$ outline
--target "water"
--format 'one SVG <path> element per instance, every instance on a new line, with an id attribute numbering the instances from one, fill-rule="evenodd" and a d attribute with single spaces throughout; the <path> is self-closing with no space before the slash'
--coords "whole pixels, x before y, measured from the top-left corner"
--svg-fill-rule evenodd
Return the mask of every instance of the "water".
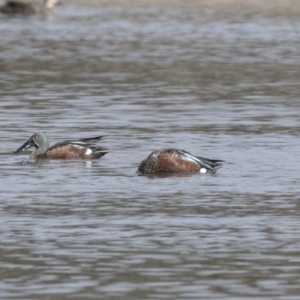
<path id="1" fill-rule="evenodd" d="M 0 193 L 0 254 L 0 299 L 295 299 L 299 299 L 300 258 L 299 183 L 299 81 L 300 77 L 299 44 L 300 21 L 287 15 L 267 18 L 258 14 L 245 19 L 202 13 L 188 8 L 144 7 L 124 7 L 116 5 L 101 7 L 65 6 L 57 8 L 56 17 L 48 21 L 41 17 L 23 18 L 0 17 L 0 122 L 1 128 Z M 35 132 L 44 132 L 52 144 L 65 139 L 108 135 L 100 144 L 114 151 L 95 161 L 48 161 L 37 164 L 24 162 L 30 154 L 16 155 L 11 154 Z M 215 175 L 203 174 L 162 178 L 138 176 L 136 172 L 138 165 L 153 149 L 176 147 L 206 157 L 226 160 L 226 164 Z"/>

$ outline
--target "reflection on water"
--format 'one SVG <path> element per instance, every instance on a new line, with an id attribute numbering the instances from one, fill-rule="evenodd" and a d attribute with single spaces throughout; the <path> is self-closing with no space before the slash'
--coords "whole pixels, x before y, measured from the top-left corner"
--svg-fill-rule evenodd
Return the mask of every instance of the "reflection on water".
<path id="1" fill-rule="evenodd" d="M 299 174 L 297 160 L 300 148 L 297 136 L 299 129 L 299 21 L 283 14 L 281 19 L 263 18 L 258 14 L 239 20 L 201 13 L 197 10 L 160 7 L 124 7 L 116 5 L 88 8 L 77 6 L 64 6 L 57 9 L 56 17 L 50 22 L 40 17 L 26 18 L 0 18 L 0 82 L 1 136 L 0 185 L 1 271 L 0 296 L 4 299 L 105 299 L 109 298 L 152 299 L 225 299 L 258 297 L 264 299 L 297 299 L 299 294 L 299 269 L 296 263 L 299 259 L 299 227 L 298 214 Z M 29 153 L 12 154 L 34 131 L 45 133 L 51 142 L 96 135 L 107 135 L 103 144 L 114 151 L 99 160 L 89 161 L 29 161 Z M 191 176 L 154 177 L 140 176 L 136 173 L 138 165 L 153 149 L 176 147 L 204 157 L 216 157 L 227 161 L 217 174 L 198 174 Z"/>

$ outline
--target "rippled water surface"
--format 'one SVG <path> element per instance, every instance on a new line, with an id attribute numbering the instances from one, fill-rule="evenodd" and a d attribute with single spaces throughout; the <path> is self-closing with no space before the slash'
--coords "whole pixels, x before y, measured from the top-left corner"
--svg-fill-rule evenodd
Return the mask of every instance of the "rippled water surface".
<path id="1" fill-rule="evenodd" d="M 30 17 L 0 18 L 0 124 L 1 128 L 0 193 L 0 299 L 299 299 L 300 291 L 300 235 L 299 138 L 300 20 L 286 16 L 270 18 L 255 15 L 250 18 L 219 18 L 187 8 L 165 7 L 109 7 L 62 6 L 57 8 L 56 18 Z M 100 144 L 113 150 L 98 161 L 47 161 L 36 163 L 26 161 L 30 153 L 12 154 L 35 132 L 44 132 L 52 144 L 65 139 L 108 135 Z M 201 156 L 226 160 L 226 164 L 215 175 L 203 174 L 162 178 L 152 178 L 136 175 L 137 166 L 153 149 L 176 147 Z"/>

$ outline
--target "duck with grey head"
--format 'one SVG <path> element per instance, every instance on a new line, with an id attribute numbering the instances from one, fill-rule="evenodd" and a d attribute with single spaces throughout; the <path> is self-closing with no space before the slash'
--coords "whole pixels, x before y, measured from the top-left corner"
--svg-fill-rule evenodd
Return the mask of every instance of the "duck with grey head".
<path id="1" fill-rule="evenodd" d="M 107 153 L 112 151 L 111 150 L 103 148 L 97 145 L 96 142 L 103 138 L 105 136 L 99 136 L 91 138 L 87 138 L 75 140 L 69 140 L 61 142 L 49 147 L 49 142 L 47 138 L 44 134 L 40 133 L 35 133 L 20 147 L 13 153 L 19 153 L 33 147 L 36 149 L 31 153 L 30 158 L 37 159 L 99 159 Z"/>

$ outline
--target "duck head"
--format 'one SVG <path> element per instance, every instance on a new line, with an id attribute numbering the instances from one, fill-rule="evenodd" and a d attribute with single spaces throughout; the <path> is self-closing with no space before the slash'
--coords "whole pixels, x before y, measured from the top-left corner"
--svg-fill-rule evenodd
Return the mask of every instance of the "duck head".
<path id="1" fill-rule="evenodd" d="M 32 154 L 33 157 L 38 154 L 41 154 L 45 152 L 49 149 L 49 143 L 47 138 L 44 134 L 40 133 L 35 133 L 19 148 L 13 153 L 19 153 L 24 151 L 30 148 L 34 147 L 35 149 Z"/>

